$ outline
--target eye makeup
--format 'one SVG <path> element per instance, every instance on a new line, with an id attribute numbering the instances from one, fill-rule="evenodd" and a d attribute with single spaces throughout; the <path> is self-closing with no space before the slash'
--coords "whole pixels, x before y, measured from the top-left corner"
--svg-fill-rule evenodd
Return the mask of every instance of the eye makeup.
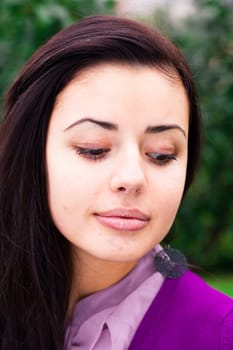
<path id="1" fill-rule="evenodd" d="M 93 160 L 99 160 L 105 158 L 106 154 L 111 150 L 108 148 L 88 148 L 80 147 L 76 146 L 75 149 L 76 153 L 81 156 L 88 159 Z"/>

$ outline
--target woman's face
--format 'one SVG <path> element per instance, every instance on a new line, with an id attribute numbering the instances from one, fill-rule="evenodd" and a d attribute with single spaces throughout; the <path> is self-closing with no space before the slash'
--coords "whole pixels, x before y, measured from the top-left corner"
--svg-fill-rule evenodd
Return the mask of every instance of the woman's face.
<path id="1" fill-rule="evenodd" d="M 131 66 L 112 64 L 103 64 L 87 70 L 70 82 L 58 96 L 51 118 L 48 131 L 46 150 L 49 202 L 51 214 L 56 227 L 70 242 L 76 251 L 102 260 L 116 262 L 129 262 L 136 261 L 166 236 L 172 224 L 181 200 L 185 181 L 187 161 L 188 126 L 188 101 L 183 87 L 179 80 L 169 78 L 154 68 L 143 66 Z"/>

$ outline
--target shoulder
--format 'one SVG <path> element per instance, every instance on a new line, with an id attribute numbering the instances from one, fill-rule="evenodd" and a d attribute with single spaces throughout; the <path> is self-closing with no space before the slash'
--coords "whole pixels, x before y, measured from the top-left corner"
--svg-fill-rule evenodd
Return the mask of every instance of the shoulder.
<path id="1" fill-rule="evenodd" d="M 214 317 L 215 318 L 223 317 L 229 312 L 233 310 L 233 300 L 231 297 L 227 296 L 211 287 L 197 275 L 189 271 L 180 278 L 176 280 L 166 280 L 164 287 L 164 291 L 161 290 L 161 298 L 166 297 L 167 293 L 171 293 L 170 297 L 172 297 L 174 309 L 183 309 L 184 306 L 188 307 L 189 311 L 193 316 L 202 314 L 208 316 L 212 321 Z"/>
<path id="2" fill-rule="evenodd" d="M 195 274 L 189 271 L 179 279 L 171 280 L 166 279 L 159 293 L 152 303 L 136 333 L 134 340 L 137 338 L 137 346 L 129 349 L 140 349 L 139 342 L 144 342 L 144 348 L 150 348 L 156 339 L 157 349 L 162 349 L 181 350 L 187 347 L 190 350 L 208 350 L 233 350 L 233 299 L 217 291 L 209 286 L 199 277 Z M 173 345 L 171 346 L 171 339 Z"/>

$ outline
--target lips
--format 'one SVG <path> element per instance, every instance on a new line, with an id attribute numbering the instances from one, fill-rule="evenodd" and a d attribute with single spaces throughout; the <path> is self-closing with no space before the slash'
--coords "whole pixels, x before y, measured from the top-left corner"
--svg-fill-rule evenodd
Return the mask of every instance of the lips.
<path id="1" fill-rule="evenodd" d="M 102 212 L 95 213 L 95 216 L 98 221 L 104 225 L 111 228 L 115 230 L 124 231 L 136 231 L 144 228 L 148 223 L 150 219 L 149 216 L 137 209 L 132 209 L 119 208 L 111 210 Z"/>

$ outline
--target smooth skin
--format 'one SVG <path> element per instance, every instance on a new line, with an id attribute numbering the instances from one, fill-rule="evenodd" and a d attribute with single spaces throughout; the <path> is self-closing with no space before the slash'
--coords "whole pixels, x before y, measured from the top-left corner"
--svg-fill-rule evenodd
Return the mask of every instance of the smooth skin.
<path id="1" fill-rule="evenodd" d="M 114 284 L 122 278 L 134 267 L 138 260 L 162 240 L 167 234 L 175 218 L 182 196 L 186 177 L 189 113 L 188 101 L 182 84 L 174 73 L 174 78 L 169 77 L 156 68 L 138 65 L 132 66 L 116 64 L 101 64 L 80 73 L 65 87 L 58 96 L 52 113 L 48 131 L 46 152 L 49 204 L 52 218 L 59 231 L 71 244 L 73 253 L 74 275 L 71 293 L 70 313 L 78 299 Z"/>

